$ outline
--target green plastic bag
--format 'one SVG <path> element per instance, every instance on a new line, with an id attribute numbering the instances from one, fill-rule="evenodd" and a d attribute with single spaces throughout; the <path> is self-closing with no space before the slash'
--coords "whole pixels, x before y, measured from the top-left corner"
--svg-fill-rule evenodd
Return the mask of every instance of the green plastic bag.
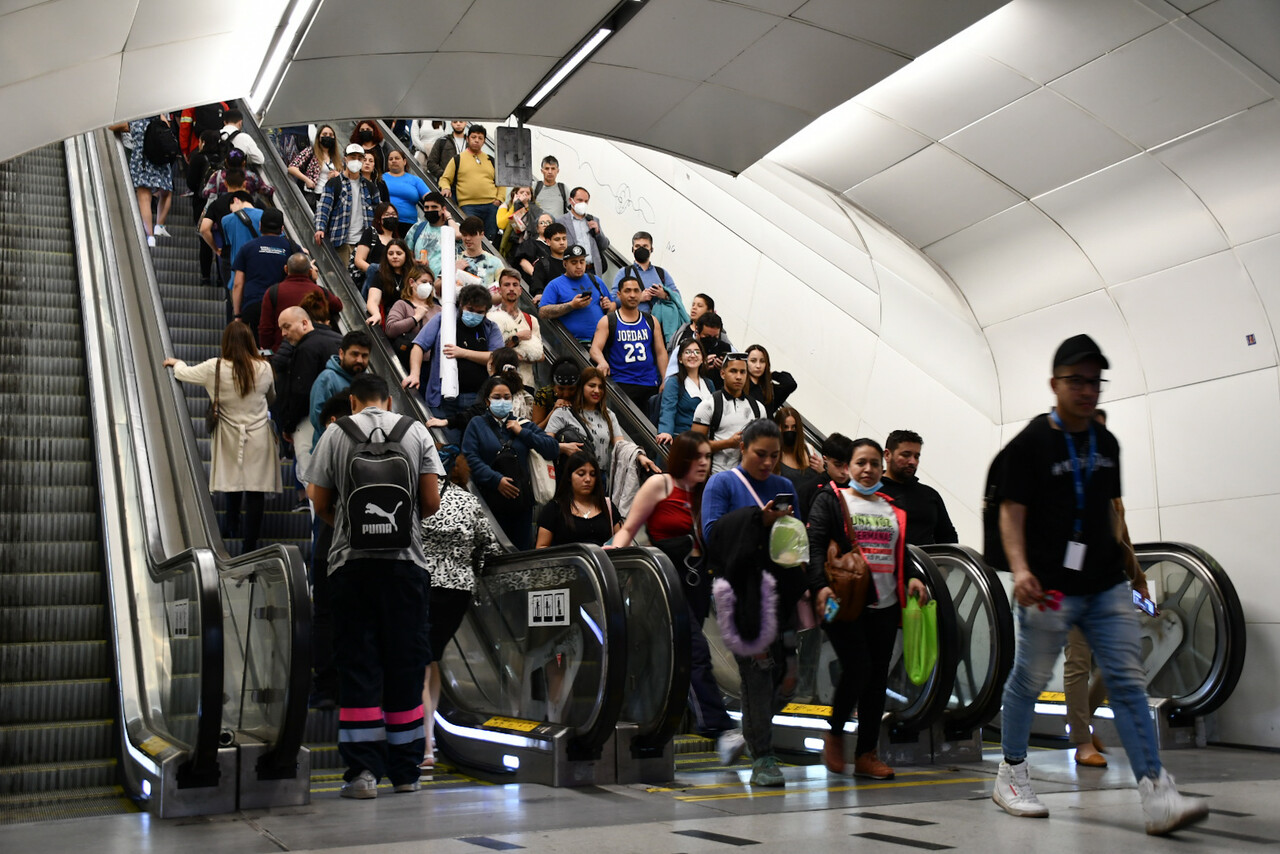
<path id="1" fill-rule="evenodd" d="M 801 521 L 793 516 L 783 516 L 774 523 L 770 531 L 769 542 L 770 557 L 773 562 L 784 567 L 793 567 L 807 561 L 809 553 L 809 543 L 806 529 Z"/>
<path id="2" fill-rule="evenodd" d="M 937 605 L 936 600 L 931 600 L 922 607 L 916 597 L 910 597 L 903 611 L 903 658 L 908 677 L 914 685 L 923 685 L 933 672 L 938 654 L 936 609 Z"/>

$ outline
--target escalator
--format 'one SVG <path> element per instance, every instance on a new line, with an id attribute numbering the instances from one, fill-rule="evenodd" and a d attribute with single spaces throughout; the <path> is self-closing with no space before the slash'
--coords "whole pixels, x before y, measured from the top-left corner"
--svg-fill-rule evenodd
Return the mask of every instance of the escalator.
<path id="1" fill-rule="evenodd" d="M 119 722 L 111 648 L 102 533 L 88 385 L 66 161 L 61 145 L 52 145 L 0 164 L 0 403 L 0 823 L 66 815 L 92 815 L 136 810 L 120 782 L 118 738 Z"/>

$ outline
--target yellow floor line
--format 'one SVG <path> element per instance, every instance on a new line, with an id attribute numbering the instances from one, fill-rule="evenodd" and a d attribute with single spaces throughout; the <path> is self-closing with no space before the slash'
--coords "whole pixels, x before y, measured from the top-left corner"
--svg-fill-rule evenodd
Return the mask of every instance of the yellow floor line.
<path id="1" fill-rule="evenodd" d="M 987 783 L 993 781 L 990 776 L 980 777 L 881 783 L 871 784 L 861 784 L 813 789 L 805 788 L 788 790 L 758 791 L 709 795 L 677 796 L 676 800 L 691 802 L 784 796 L 788 794 L 816 794 L 926 786 L 976 783 L 980 782 Z"/>

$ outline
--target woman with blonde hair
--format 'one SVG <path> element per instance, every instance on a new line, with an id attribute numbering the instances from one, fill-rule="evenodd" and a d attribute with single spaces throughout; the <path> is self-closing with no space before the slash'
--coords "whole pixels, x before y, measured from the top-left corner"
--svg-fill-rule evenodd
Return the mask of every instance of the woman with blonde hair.
<path id="1" fill-rule="evenodd" d="M 166 358 L 163 365 L 174 369 L 174 376 L 181 381 L 203 386 L 209 393 L 211 405 L 217 408 L 218 418 L 210 436 L 211 448 L 210 492 L 225 494 L 226 510 L 222 530 L 223 538 L 235 538 L 241 535 L 241 506 L 245 509 L 242 554 L 257 549 L 267 493 L 280 493 L 281 475 L 277 442 L 269 420 L 268 404 L 274 400 L 274 376 L 269 362 L 259 355 L 249 327 L 236 320 L 224 329 L 219 356 L 190 367 L 180 359 Z"/>
<path id="2" fill-rule="evenodd" d="M 338 171 L 333 161 L 337 150 L 337 137 L 333 126 L 326 124 L 320 126 L 311 147 L 301 151 L 293 158 L 288 167 L 288 174 L 298 181 L 313 211 L 325 184 Z"/>

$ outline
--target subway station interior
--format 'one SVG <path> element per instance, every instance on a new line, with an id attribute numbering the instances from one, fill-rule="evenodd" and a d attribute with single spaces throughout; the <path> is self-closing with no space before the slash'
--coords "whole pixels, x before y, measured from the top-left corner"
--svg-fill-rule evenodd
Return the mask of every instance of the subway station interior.
<path id="1" fill-rule="evenodd" d="M 1276 0 L 223 0 L 0 0 L 0 248 L 0 848 L 7 851 L 564 851 L 618 852 L 1003 850 L 1250 851 L 1280 844 L 1274 787 L 1280 775 L 1280 609 L 1261 559 L 1280 547 L 1280 354 L 1270 312 L 1280 310 L 1280 9 Z M 444 691 L 435 717 L 436 763 L 411 794 L 383 784 L 372 804 L 344 798 L 337 709 L 312 708 L 311 516 L 295 508 L 293 461 L 281 459 L 282 492 L 267 496 L 259 549 L 224 534 L 225 497 L 210 492 L 209 397 L 161 364 L 218 356 L 226 295 L 199 278 L 198 205 L 175 184 L 165 237 L 150 236 L 118 124 L 221 101 L 241 109 L 286 232 L 310 251 L 321 282 L 343 300 L 337 331 L 365 328 L 364 298 L 332 244 L 315 241 L 312 203 L 288 171 L 279 129 L 333 124 L 341 140 L 368 122 L 433 191 L 438 186 L 394 129 L 396 120 L 461 117 L 495 128 L 528 129 L 531 183 L 544 155 L 558 157 L 560 180 L 590 192 L 592 213 L 612 238 L 606 281 L 632 262 L 628 234 L 651 232 L 654 261 L 677 277 L 685 301 L 705 290 L 736 345 L 760 344 L 791 376 L 812 449 L 832 433 L 880 438 L 906 427 L 925 437 L 918 476 L 944 499 L 959 542 L 907 548 L 905 559 L 937 603 L 938 657 L 921 685 L 911 680 L 899 645 L 892 659 L 878 755 L 897 770 L 892 781 L 829 773 L 821 757 L 839 664 L 818 628 L 799 633 L 796 690 L 771 722 L 786 786 L 752 787 L 750 758 L 726 764 L 690 720 L 690 636 L 704 631 L 726 708 L 740 718 L 740 676 L 714 617 L 693 626 L 679 569 L 658 548 L 570 545 L 520 552 L 498 531 L 503 553 L 485 562 L 461 628 L 437 657 Z M 1061 661 L 1035 708 L 1029 765 L 1048 820 L 1014 819 L 991 802 L 1001 752 L 1001 695 L 1016 649 L 1011 577 L 984 562 L 984 486 L 995 454 L 1054 402 L 1048 384 L 1056 346 L 1078 332 L 1092 336 L 1109 361 L 1101 404 L 1121 448 L 1125 521 L 1158 614 L 1138 614 L 1149 706 L 1163 761 L 1185 796 L 1209 799 L 1208 819 L 1164 839 L 1144 834 L 1141 803 L 1108 704 L 1092 720 L 1109 766 L 1077 765 L 1066 735 Z M 390 380 L 393 409 L 424 423 L 431 414 L 385 336 L 375 335 L 368 370 Z M 610 405 L 628 438 L 657 461 L 666 455 L 650 417 L 608 381 Z M 558 320 L 541 321 L 546 351 L 589 367 L 592 359 Z M 554 592 L 558 620 L 534 625 L 533 602 Z"/>

